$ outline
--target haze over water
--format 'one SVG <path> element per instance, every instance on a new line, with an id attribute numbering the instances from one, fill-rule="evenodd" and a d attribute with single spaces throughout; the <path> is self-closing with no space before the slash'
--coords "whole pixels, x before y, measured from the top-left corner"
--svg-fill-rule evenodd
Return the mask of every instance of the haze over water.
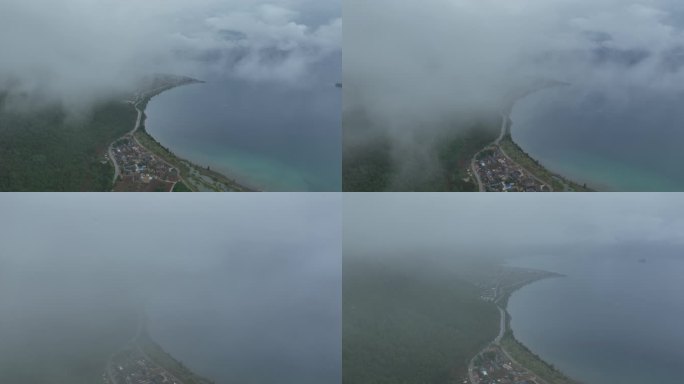
<path id="1" fill-rule="evenodd" d="M 625 89 L 621 94 L 613 89 L 611 93 L 574 86 L 543 90 L 516 102 L 511 118 L 513 122 L 512 135 L 515 141 L 529 154 L 551 170 L 578 182 L 600 190 L 631 191 L 684 191 L 684 155 L 680 147 L 684 137 L 684 111 L 681 107 L 684 98 L 675 92 L 644 89 Z"/>
<path id="2" fill-rule="evenodd" d="M 632 250 L 609 250 L 576 256 L 561 257 L 547 256 L 518 258 L 511 265 L 536 268 L 561 273 L 568 276 L 543 280 L 524 287 L 512 295 L 507 308 L 512 317 L 511 326 L 516 337 L 535 353 L 571 377 L 587 384 L 639 384 L 648 383 L 679 384 L 684 376 L 684 330 L 682 324 L 684 305 L 681 295 L 684 290 L 684 261 L 675 250 L 645 246 Z"/>
<path id="3" fill-rule="evenodd" d="M 208 79 L 207 83 L 180 87 L 163 93 L 152 99 L 148 106 L 146 128 L 158 141 L 178 155 L 202 166 L 206 165 L 252 187 L 269 191 L 339 191 L 341 187 L 341 90 L 334 86 L 340 79 L 340 63 L 337 57 L 320 63 L 305 81 L 295 84 L 234 79 Z"/>
<path id="4" fill-rule="evenodd" d="M 147 313 L 147 328 L 154 341 L 195 372 L 217 383 L 340 383 L 341 371 L 341 216 L 341 195 L 324 193 L 226 194 L 23 194 L 5 194 L 0 200 L 0 301 L 0 384 L 99 384 L 112 355 L 130 345 L 136 333 L 143 309 Z"/>

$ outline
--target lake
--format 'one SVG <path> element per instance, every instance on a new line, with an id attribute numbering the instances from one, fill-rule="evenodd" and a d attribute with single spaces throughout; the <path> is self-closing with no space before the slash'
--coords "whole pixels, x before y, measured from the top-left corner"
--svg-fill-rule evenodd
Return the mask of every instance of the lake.
<path id="1" fill-rule="evenodd" d="M 516 337 L 533 351 L 571 377 L 587 384 L 609 384 L 613 383 L 634 384 L 652 383 L 673 384 L 681 383 L 684 372 L 684 331 L 681 324 L 684 313 L 684 301 L 680 298 L 684 289 L 684 259 L 673 249 L 659 249 L 655 247 L 637 246 L 630 250 L 606 250 L 574 256 L 544 256 L 519 258 L 511 265 L 535 268 L 566 274 L 566 277 L 550 278 L 525 286 L 511 296 L 508 307 L 511 318 L 511 326 Z"/>
<path id="2" fill-rule="evenodd" d="M 534 93 L 517 102 L 511 115 L 513 139 L 529 154 L 551 170 L 580 183 L 586 183 L 593 189 L 615 191 L 684 191 L 684 152 L 679 148 L 684 136 L 684 109 L 680 108 L 684 100 L 684 95 L 671 91 L 626 88 L 609 92 L 601 89 L 578 85 L 551 88 Z"/>
<path id="3" fill-rule="evenodd" d="M 257 81 L 229 78 L 205 79 L 207 83 L 182 86 L 163 93 L 153 98 L 147 108 L 146 129 L 155 139 L 178 155 L 202 166 L 208 166 L 251 187 L 268 191 L 341 191 L 341 90 L 334 85 L 341 77 L 338 63 L 327 62 L 316 69 L 306 81 L 294 84 L 271 81 Z"/>

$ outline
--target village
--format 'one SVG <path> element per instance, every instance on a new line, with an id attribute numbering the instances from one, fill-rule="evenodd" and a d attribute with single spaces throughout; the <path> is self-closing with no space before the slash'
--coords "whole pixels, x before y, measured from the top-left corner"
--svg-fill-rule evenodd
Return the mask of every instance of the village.
<path id="1" fill-rule="evenodd" d="M 182 382 L 175 378 L 171 373 L 149 360 L 138 347 L 128 349 L 116 355 L 111 361 L 106 373 L 102 376 L 104 384 L 182 384 Z"/>
<path id="2" fill-rule="evenodd" d="M 478 175 L 486 192 L 551 192 L 549 186 L 541 182 L 534 176 L 519 165 L 506 156 L 498 145 L 494 145 L 478 153 L 473 165 L 474 170 Z"/>
<path id="3" fill-rule="evenodd" d="M 130 134 L 112 144 L 112 152 L 114 159 L 121 169 L 120 174 L 114 189 L 116 191 L 134 191 L 138 192 L 149 191 L 171 191 L 180 178 L 178 170 L 139 144 Z"/>
<path id="4" fill-rule="evenodd" d="M 536 376 L 512 361 L 498 345 L 492 344 L 481 352 L 473 361 L 473 364 L 469 373 L 470 379 L 466 379 L 462 382 L 473 384 L 542 384 Z"/>
<path id="5" fill-rule="evenodd" d="M 489 270 L 473 277 L 473 282 L 481 289 L 480 300 L 494 303 L 497 307 L 501 316 L 500 319 L 499 332 L 495 339 L 483 349 L 469 362 L 468 375 L 462 379 L 462 384 L 549 384 L 545 380 L 521 365 L 503 348 L 506 343 L 506 338 L 511 338 L 510 329 L 508 322 L 508 315 L 505 308 L 508 297 L 514 291 L 523 286 L 540 279 L 557 276 L 562 276 L 555 273 L 532 269 L 506 267 Z"/>

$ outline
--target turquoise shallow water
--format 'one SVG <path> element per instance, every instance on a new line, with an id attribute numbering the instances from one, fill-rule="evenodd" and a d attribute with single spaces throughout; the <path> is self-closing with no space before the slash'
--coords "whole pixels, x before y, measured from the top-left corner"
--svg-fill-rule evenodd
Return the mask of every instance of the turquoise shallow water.
<path id="1" fill-rule="evenodd" d="M 206 83 L 184 86 L 162 93 L 148 104 L 146 128 L 158 141 L 178 155 L 202 166 L 207 165 L 250 186 L 267 191 L 340 191 L 341 185 L 341 91 L 333 85 L 338 78 L 332 75 L 306 84 L 286 84 L 232 80 L 210 80 Z"/>
<path id="2" fill-rule="evenodd" d="M 684 287 L 681 277 L 684 273 L 684 259 L 674 251 L 660 250 L 654 247 L 635 247 L 637 251 L 615 252 L 607 250 L 600 253 L 565 257 L 528 257 L 517 260 L 514 265 L 542 269 L 562 273 L 568 277 L 546 279 L 527 286 L 514 293 L 510 299 L 508 309 L 512 317 L 511 326 L 516 337 L 533 351 L 568 375 L 587 384 L 637 384 L 650 383 L 679 384 L 684 376 L 684 331 L 681 320 L 684 316 L 684 302 L 681 297 Z M 646 258 L 646 262 L 638 262 L 641 257 Z"/>
<path id="3" fill-rule="evenodd" d="M 626 90 L 609 94 L 601 90 L 593 90 L 577 86 L 552 88 L 535 93 L 519 101 L 511 114 L 513 139 L 529 154 L 551 170 L 599 190 L 618 191 L 684 191 L 684 169 L 680 165 L 684 160 L 684 153 L 679 147 L 684 138 L 684 111 L 680 106 L 684 99 L 681 95 L 647 90 Z"/>

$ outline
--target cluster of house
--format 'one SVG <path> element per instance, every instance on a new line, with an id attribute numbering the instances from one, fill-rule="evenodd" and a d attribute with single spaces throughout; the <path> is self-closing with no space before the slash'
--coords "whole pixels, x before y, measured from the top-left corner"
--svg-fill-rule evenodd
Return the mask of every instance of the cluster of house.
<path id="1" fill-rule="evenodd" d="M 113 365 L 111 375 L 114 382 L 111 382 L 108 375 L 105 375 L 105 384 L 181 384 L 172 375 L 162 368 L 149 361 L 143 355 L 132 350 L 119 354 Z"/>
<path id="2" fill-rule="evenodd" d="M 549 187 L 539 181 L 503 154 L 497 145 L 480 153 L 476 160 L 475 169 L 483 183 L 487 192 L 546 192 L 550 191 Z"/>
<path id="3" fill-rule="evenodd" d="M 536 377 L 528 371 L 518 366 L 509 360 L 498 346 L 491 346 L 483 351 L 474 361 L 474 367 L 471 375 L 475 384 L 537 384 Z"/>
<path id="4" fill-rule="evenodd" d="M 124 138 L 117 142 L 113 149 L 114 156 L 117 163 L 121 169 L 121 177 L 124 182 L 134 182 L 149 183 L 156 179 L 164 182 L 173 183 L 179 181 L 179 174 L 177 169 L 159 158 L 148 151 L 131 138 Z"/>
<path id="5" fill-rule="evenodd" d="M 498 296 L 498 286 L 495 287 L 493 287 L 485 289 L 481 294 L 480 298 L 485 301 L 488 301 L 495 302 Z"/>

